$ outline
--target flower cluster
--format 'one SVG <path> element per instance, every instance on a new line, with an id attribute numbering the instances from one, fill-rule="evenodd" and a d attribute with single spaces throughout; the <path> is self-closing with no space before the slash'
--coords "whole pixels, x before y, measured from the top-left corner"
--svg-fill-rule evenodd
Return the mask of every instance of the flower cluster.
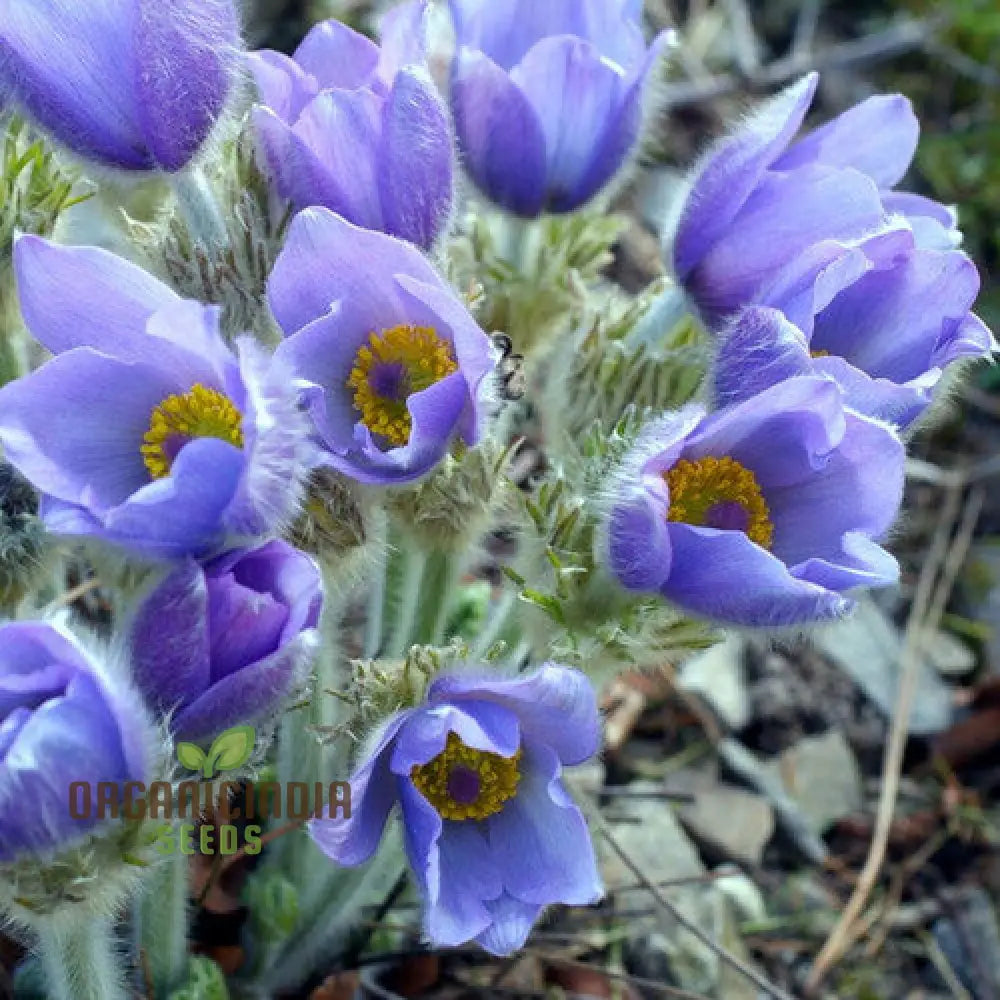
<path id="1" fill-rule="evenodd" d="M 16 621 L 0 625 L 0 864 L 41 869 L 83 843 L 115 843 L 125 822 L 72 819 L 64 793 L 75 782 L 125 787 L 161 774 L 165 746 L 194 767 L 236 728 L 246 765 L 305 792 L 309 826 L 268 849 L 247 890 L 259 917 L 254 992 L 289 993 L 329 951 L 328 928 L 347 939 L 367 892 L 399 877 L 383 834 L 396 808 L 429 939 L 440 946 L 475 941 L 499 956 L 521 947 L 545 906 L 596 902 L 603 886 L 586 822 L 562 778 L 600 749 L 596 678 L 703 648 L 721 628 L 796 629 L 844 617 L 858 590 L 893 584 L 899 567 L 884 545 L 901 507 L 906 437 L 939 396 L 943 372 L 993 349 L 992 335 L 971 311 L 980 283 L 949 208 L 898 188 L 917 144 L 917 123 L 905 98 L 875 97 L 795 141 L 818 84 L 811 75 L 772 99 L 704 155 L 665 231 L 673 298 L 657 283 L 635 298 L 597 278 L 617 229 L 599 210 L 635 159 L 667 36 L 646 43 L 640 0 L 450 0 L 455 45 L 437 82 L 425 0 L 390 9 L 377 44 L 334 20 L 315 26 L 292 56 L 242 50 L 233 0 L 106 0 L 82 5 L 39 0 L 15 5 L 0 25 L 0 92 L 111 195 L 124 174 L 166 176 L 175 192 L 144 235 L 189 250 L 184 283 L 167 263 L 152 275 L 133 225 L 103 248 L 104 227 L 76 245 L 25 234 L 0 259 L 0 290 L 16 285 L 19 317 L 0 378 L 0 604 Z M 111 612 L 111 643 L 81 643 L 34 572 L 14 575 L 8 553 L 45 554 L 47 586 L 90 562 Z M 174 871 L 135 900 L 158 996 L 183 988 L 185 943 L 158 941 L 156 927 L 184 928 L 187 877 Z M 63 968 L 97 948 L 64 948 L 40 921 L 34 929 L 51 975 L 116 1000 L 113 948 L 89 970 Z M 507 488 L 506 462 L 537 417 L 549 459 L 522 491 Z M 482 300 L 517 282 L 532 307 L 508 315 L 544 318 L 535 330 L 494 318 Z M 481 578 L 480 542 L 510 538 L 502 601 Z M 350 810 L 338 816 L 328 790 L 351 762 Z M 217 293 L 250 276 L 237 309 Z M 268 230 L 238 197 L 251 191 Z"/>

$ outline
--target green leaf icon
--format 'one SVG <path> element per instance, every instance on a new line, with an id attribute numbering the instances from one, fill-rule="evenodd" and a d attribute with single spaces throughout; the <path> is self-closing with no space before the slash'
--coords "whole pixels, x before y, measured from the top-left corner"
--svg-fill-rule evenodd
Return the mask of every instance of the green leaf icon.
<path id="1" fill-rule="evenodd" d="M 206 758 L 204 753 L 196 744 L 188 742 L 179 742 L 176 747 L 176 755 L 180 763 L 189 770 L 196 771 L 201 770 Z"/>
<path id="2" fill-rule="evenodd" d="M 218 736 L 213 743 L 209 751 L 207 760 L 203 766 L 203 772 L 206 779 L 211 779 L 216 771 L 231 770 L 240 767 L 247 762 L 252 754 L 255 743 L 255 729 L 247 725 L 230 728 Z"/>

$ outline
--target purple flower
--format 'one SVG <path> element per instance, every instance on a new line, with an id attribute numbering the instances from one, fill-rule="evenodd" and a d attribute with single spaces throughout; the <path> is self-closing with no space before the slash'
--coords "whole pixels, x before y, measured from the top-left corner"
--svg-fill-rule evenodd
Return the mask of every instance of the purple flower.
<path id="1" fill-rule="evenodd" d="M 799 375 L 827 375 L 840 385 L 849 408 L 906 428 L 926 409 L 946 366 L 963 357 L 981 355 L 991 336 L 967 310 L 978 287 L 978 276 L 966 256 L 956 252 L 908 253 L 904 246 L 899 256 L 893 257 L 889 246 L 880 263 L 843 291 L 818 316 L 803 315 L 801 329 L 780 311 L 769 307 L 752 307 L 739 314 L 721 334 L 714 374 L 716 401 L 721 406 L 745 395 L 749 384 L 761 391 L 783 379 Z M 892 239 L 911 240 L 909 232 L 896 232 Z"/>
<path id="2" fill-rule="evenodd" d="M 470 444 L 477 441 L 484 408 L 480 399 L 486 378 L 495 366 L 491 342 L 416 247 L 386 235 L 358 228 L 323 208 L 311 208 L 295 217 L 269 283 L 269 300 L 274 315 L 287 336 L 275 356 L 297 374 L 326 463 L 362 483 L 387 484 L 412 480 L 427 472 L 442 458 L 456 433 Z"/>
<path id="3" fill-rule="evenodd" d="M 989 337 L 977 318 L 965 315 L 978 284 L 972 264 L 960 256 L 944 257 L 960 240 L 953 211 L 929 199 L 894 189 L 908 168 L 917 144 L 919 127 L 909 102 L 901 96 L 873 96 L 792 144 L 815 93 L 818 77 L 813 73 L 768 101 L 734 132 L 712 148 L 694 173 L 691 190 L 680 212 L 671 244 L 672 267 L 709 326 L 716 327 L 744 306 L 759 303 L 819 314 L 844 290 L 872 270 L 883 276 L 869 279 L 870 288 L 854 293 L 866 300 L 880 296 L 885 286 L 905 280 L 909 291 L 928 296 L 927 272 L 941 271 L 945 259 L 950 269 L 964 271 L 961 285 L 967 304 L 958 319 L 967 327 L 961 339 L 975 343 L 979 354 L 988 348 Z M 886 275 L 889 260 L 905 256 L 915 260 L 905 279 Z"/>
<path id="4" fill-rule="evenodd" d="M 644 86 L 668 36 L 662 35 L 648 49 L 641 30 L 642 0 L 449 0 L 459 45 L 452 70 L 452 105 L 458 138 L 466 167 L 479 190 L 500 206 L 522 217 L 575 210 L 597 194 L 625 164 L 640 134 Z"/>
<path id="5" fill-rule="evenodd" d="M 156 558 L 205 553 L 222 545 L 228 536 L 265 535 L 294 515 L 309 449 L 306 419 L 299 412 L 289 372 L 266 356 L 250 337 L 237 340 L 238 357 L 225 345 L 218 331 L 219 309 L 183 299 L 141 269 L 99 248 L 65 248 L 36 237 L 24 237 L 16 244 L 15 261 L 22 311 L 29 330 L 55 357 L 35 372 L 0 389 L 0 437 L 8 460 L 43 493 L 41 515 L 52 532 L 94 536 Z"/>
<path id="6" fill-rule="evenodd" d="M 824 377 L 797 377 L 771 385 L 748 378 L 734 404 L 708 416 L 695 404 L 650 424 L 623 465 L 606 525 L 606 550 L 611 571 L 628 590 L 658 593 L 681 608 L 710 620 L 746 626 L 784 626 L 841 617 L 853 604 L 841 594 L 854 588 L 888 585 L 897 580 L 898 564 L 878 545 L 895 519 L 902 495 L 904 450 L 897 436 L 883 424 L 844 408 L 837 384 Z"/>
<path id="7" fill-rule="evenodd" d="M 60 0 L 5 3 L 0 32 L 0 93 L 6 90 L 31 118 L 77 155 L 105 166 L 132 171 L 177 171 L 185 167 L 206 143 L 230 98 L 239 58 L 238 16 L 232 0 L 93 0 L 73 4 Z"/>
<path id="8" fill-rule="evenodd" d="M 145 597 L 127 631 L 136 684 L 159 715 L 170 716 L 170 729 L 177 740 L 207 740 L 233 725 L 260 721 L 277 711 L 299 677 L 315 645 L 322 600 L 320 571 L 309 557 L 279 539 L 256 548 L 230 551 L 202 567 L 191 558 L 176 567 Z"/>
<path id="9" fill-rule="evenodd" d="M 494 954 L 505 955 L 522 946 L 543 906 L 553 903 L 590 904 L 603 893 L 585 820 L 560 781 L 562 767 L 586 761 L 599 747 L 600 725 L 594 692 L 588 680 L 576 671 L 548 663 L 530 674 L 508 679 L 491 676 L 442 676 L 431 684 L 425 705 L 398 714 L 387 723 L 370 757 L 352 778 L 352 809 L 350 818 L 311 821 L 310 832 L 318 846 L 339 865 L 363 864 L 375 852 L 393 804 L 401 805 L 406 850 L 424 899 L 426 933 L 436 946 L 453 946 L 474 939 Z"/>
<path id="10" fill-rule="evenodd" d="M 83 781 L 93 788 L 100 782 L 146 781 L 150 763 L 153 728 L 138 697 L 119 679 L 114 677 L 72 637 L 47 622 L 18 622 L 0 625 L 0 861 L 10 861 L 20 855 L 45 853 L 79 840 L 95 826 L 99 819 L 74 819 L 70 810 L 70 785 Z"/>
<path id="11" fill-rule="evenodd" d="M 383 231 L 428 249 L 447 226 L 453 198 L 453 143 L 447 112 L 424 65 L 423 38 L 426 3 L 404 5 L 385 18 L 383 49 L 334 19 L 315 26 L 292 58 L 273 51 L 254 52 L 249 58 L 261 101 L 253 116 L 277 191 L 298 208 L 325 206 L 364 228 Z"/>

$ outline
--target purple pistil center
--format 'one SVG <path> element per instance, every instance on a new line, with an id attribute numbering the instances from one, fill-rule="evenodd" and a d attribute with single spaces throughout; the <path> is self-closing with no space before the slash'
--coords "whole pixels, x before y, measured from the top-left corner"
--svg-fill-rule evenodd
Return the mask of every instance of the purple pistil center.
<path id="1" fill-rule="evenodd" d="M 746 532 L 750 523 L 750 515 L 745 506 L 739 502 L 726 500 L 715 503 L 706 511 L 704 522 L 705 526 L 721 530 L 732 530 Z"/>
<path id="2" fill-rule="evenodd" d="M 369 386 L 374 394 L 383 399 L 389 399 L 397 401 L 404 401 L 409 395 L 409 376 L 405 366 L 399 362 L 386 362 L 375 365 L 368 376 Z"/>
<path id="3" fill-rule="evenodd" d="M 476 770 L 457 763 L 450 771 L 447 782 L 448 795 L 453 802 L 463 805 L 468 805 L 473 803 L 478 799 L 480 791 L 480 777 Z"/>

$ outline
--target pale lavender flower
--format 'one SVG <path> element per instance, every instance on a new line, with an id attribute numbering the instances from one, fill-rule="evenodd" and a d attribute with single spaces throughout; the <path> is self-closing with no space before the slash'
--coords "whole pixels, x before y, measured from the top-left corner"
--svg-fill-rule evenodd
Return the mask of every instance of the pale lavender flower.
<path id="1" fill-rule="evenodd" d="M 563 766 L 584 762 L 599 749 L 600 725 L 594 689 L 582 673 L 549 663 L 528 674 L 509 679 L 490 674 L 441 676 L 432 683 L 425 703 L 390 718 L 369 757 L 353 777 L 351 817 L 311 821 L 310 832 L 317 845 L 338 864 L 352 866 L 366 862 L 376 850 L 392 807 L 400 803 L 407 855 L 423 897 L 425 933 L 436 946 L 452 946 L 473 940 L 501 956 L 521 948 L 544 905 L 555 903 L 582 905 L 597 901 L 603 891 L 586 822 L 561 781 Z"/>
<path id="2" fill-rule="evenodd" d="M 665 33 L 647 47 L 641 28 L 642 0 L 450 0 L 458 46 L 452 70 L 451 100 L 463 162 L 476 186 L 492 201 L 519 216 L 534 217 L 546 212 L 570 212 L 580 207 L 607 185 L 626 163 L 640 135 L 644 88 L 668 37 Z"/>
<path id="3" fill-rule="evenodd" d="M 823 377 L 794 377 L 780 382 L 780 362 L 757 380 L 752 370 L 732 394 L 732 404 L 708 416 L 697 403 L 658 419 L 647 428 L 624 463 L 614 488 L 605 533 L 605 550 L 609 568 L 627 590 L 657 593 L 689 612 L 720 623 L 765 627 L 796 625 L 843 616 L 853 604 L 844 594 L 855 588 L 893 584 L 899 575 L 896 560 L 879 545 L 897 516 L 902 496 L 904 450 L 898 437 L 884 425 L 844 408 L 838 385 Z"/>
<path id="4" fill-rule="evenodd" d="M 384 21 L 382 51 L 374 43 L 334 19 L 315 26 L 292 57 L 268 50 L 249 55 L 261 102 L 254 112 L 254 121 L 277 192 L 300 209 L 324 206 L 362 227 L 382 231 L 429 249 L 446 226 L 452 209 L 454 148 L 447 111 L 424 64 L 423 37 L 426 2 L 396 7 Z"/>
<path id="5" fill-rule="evenodd" d="M 240 43 L 237 11 L 232 0 L 88 0 L 74 3 L 63 0 L 14 0 L 5 4 L 0 22 L 0 90 L 69 150 L 100 165 L 131 171 L 180 171 L 199 153 L 225 110 L 237 76 Z"/>

